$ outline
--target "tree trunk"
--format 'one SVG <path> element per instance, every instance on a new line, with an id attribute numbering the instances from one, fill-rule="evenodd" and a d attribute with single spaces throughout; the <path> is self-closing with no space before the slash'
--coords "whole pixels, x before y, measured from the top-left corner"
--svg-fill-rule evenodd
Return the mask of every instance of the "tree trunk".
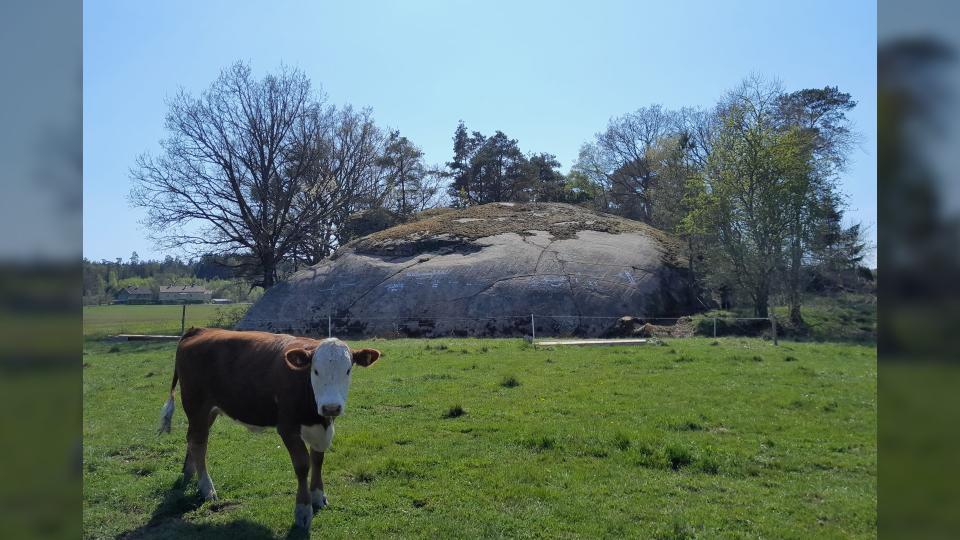
<path id="1" fill-rule="evenodd" d="M 768 306 L 766 297 L 762 300 L 755 300 L 755 316 L 761 318 L 769 318 L 769 313 Z"/>
<path id="2" fill-rule="evenodd" d="M 765 283 L 757 285 L 753 296 L 755 307 L 755 317 L 764 318 L 769 318 L 769 313 L 768 303 L 769 297 L 769 286 Z"/>
<path id="3" fill-rule="evenodd" d="M 275 285 L 277 276 L 276 267 L 276 263 L 272 257 L 266 257 L 262 260 L 263 268 L 263 279 L 261 283 L 262 286 L 265 290 L 270 288 Z"/>
<path id="4" fill-rule="evenodd" d="M 800 231 L 802 226 L 798 218 L 795 224 L 794 238 L 791 243 L 791 262 L 788 283 L 788 293 L 789 317 L 791 324 L 798 327 L 804 324 L 801 312 L 802 295 L 801 284 L 802 246 Z"/>
<path id="5" fill-rule="evenodd" d="M 791 323 L 796 326 L 803 326 L 803 320 L 801 312 L 802 297 L 800 289 L 800 263 L 798 259 L 800 258 L 797 253 L 792 256 L 793 261 L 791 265 L 789 283 L 788 301 L 789 307 L 789 318 Z"/>

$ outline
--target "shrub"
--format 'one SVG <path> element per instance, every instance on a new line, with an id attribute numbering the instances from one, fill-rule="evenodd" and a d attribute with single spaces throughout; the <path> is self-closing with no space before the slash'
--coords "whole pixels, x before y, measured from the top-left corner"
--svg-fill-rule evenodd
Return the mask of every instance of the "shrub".
<path id="1" fill-rule="evenodd" d="M 217 309 L 215 318 L 211 324 L 212 327 L 228 329 L 234 328 L 240 321 L 246 313 L 250 306 L 240 305 L 242 306 L 232 306 L 219 308 Z"/>

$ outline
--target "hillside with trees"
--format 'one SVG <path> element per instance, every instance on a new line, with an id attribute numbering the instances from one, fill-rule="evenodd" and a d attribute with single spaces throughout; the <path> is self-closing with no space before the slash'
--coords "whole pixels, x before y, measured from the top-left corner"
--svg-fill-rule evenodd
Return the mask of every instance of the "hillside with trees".
<path id="1" fill-rule="evenodd" d="M 140 156 L 132 170 L 131 201 L 147 213 L 146 225 L 159 246 L 184 252 L 192 259 L 181 268 L 206 268 L 211 260 L 222 270 L 216 276 L 165 271 L 167 261 L 145 265 L 88 263 L 91 275 L 84 293 L 94 296 L 133 280 L 155 279 L 242 280 L 250 292 L 269 287 L 301 267 L 317 264 L 352 239 L 408 221 L 419 212 L 439 207 L 466 207 L 494 202 L 565 202 L 643 222 L 678 236 L 685 244 L 692 274 L 708 295 L 705 304 L 725 308 L 736 306 L 765 318 L 774 304 L 787 305 L 791 323 L 802 326 L 804 295 L 873 289 L 875 274 L 862 265 L 870 250 L 861 224 L 847 223 L 842 178 L 859 137 L 847 117 L 857 101 L 836 87 L 785 90 L 777 83 L 751 76 L 709 106 L 670 110 L 654 103 L 616 117 L 583 143 L 578 158 L 565 173 L 555 155 L 545 151 L 525 152 L 518 141 L 499 129 L 491 135 L 469 130 L 462 120 L 453 131 L 451 160 L 442 165 L 427 165 L 422 149 L 399 131 L 378 126 L 371 110 L 330 104 L 302 72 L 286 68 L 257 80 L 247 65 L 239 62 L 224 70 L 210 88 L 198 96 L 182 93 L 170 102 L 161 154 Z"/>

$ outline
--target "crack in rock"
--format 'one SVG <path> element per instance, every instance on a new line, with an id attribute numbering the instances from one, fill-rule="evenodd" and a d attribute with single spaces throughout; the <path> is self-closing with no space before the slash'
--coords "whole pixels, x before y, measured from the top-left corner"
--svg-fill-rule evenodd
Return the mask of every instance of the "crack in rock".
<path id="1" fill-rule="evenodd" d="M 498 279 L 494 281 L 475 292 L 467 295 L 446 300 L 444 300 L 445 303 L 454 302 L 475 297 L 491 289 L 500 283 L 513 280 L 525 278 L 553 276 L 563 278 L 568 276 L 561 274 L 522 274 Z"/>
<path id="2" fill-rule="evenodd" d="M 548 242 L 546 246 L 543 247 L 532 272 L 536 273 L 538 272 L 543 257 L 550 247 L 558 239 L 553 239 Z M 557 253 L 556 251 L 552 253 Z M 537 244 L 532 244 L 535 245 Z"/>
<path id="3" fill-rule="evenodd" d="M 390 275 L 375 285 L 368 289 L 355 299 L 347 306 L 342 310 L 349 312 L 357 302 L 388 281 L 402 272 L 414 266 L 429 261 L 424 261 L 417 259 L 412 263 L 405 266 Z"/>

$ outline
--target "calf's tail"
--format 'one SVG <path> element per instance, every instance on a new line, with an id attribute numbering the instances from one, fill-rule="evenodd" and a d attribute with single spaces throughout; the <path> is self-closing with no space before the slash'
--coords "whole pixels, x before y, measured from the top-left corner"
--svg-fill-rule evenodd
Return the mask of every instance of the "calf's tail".
<path id="1" fill-rule="evenodd" d="M 162 409 L 161 421 L 158 433 L 170 433 L 171 429 L 171 423 L 175 408 L 175 401 L 174 397 L 175 391 L 178 381 L 178 375 L 175 368 L 171 386 L 169 396 Z"/>

